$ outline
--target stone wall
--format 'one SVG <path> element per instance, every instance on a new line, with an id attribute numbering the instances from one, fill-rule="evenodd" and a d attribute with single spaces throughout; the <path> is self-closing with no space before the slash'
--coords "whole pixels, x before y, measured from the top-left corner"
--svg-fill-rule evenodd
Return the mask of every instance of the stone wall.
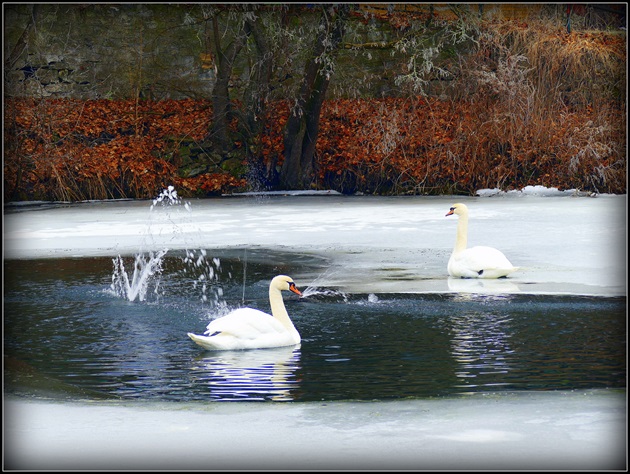
<path id="1" fill-rule="evenodd" d="M 108 98 L 113 99 L 137 98 L 158 100 L 162 99 L 207 98 L 211 96 L 215 81 L 212 29 L 212 4 L 4 4 L 4 96 L 50 97 L 88 99 Z M 339 60 L 329 94 L 339 97 L 348 96 L 351 87 L 352 97 L 371 97 L 394 96 L 401 91 L 394 83 L 395 76 L 401 73 L 408 60 L 387 50 L 372 50 L 360 57 L 361 67 L 357 67 L 356 54 L 343 50 L 338 55 Z M 469 9 L 486 18 L 498 17 L 522 19 L 541 14 L 546 4 L 456 4 L 458 9 Z M 362 8 L 368 13 L 417 13 L 421 11 L 442 18 L 454 17 L 454 6 L 450 4 L 363 4 Z M 285 75 L 292 78 L 282 82 L 284 98 L 291 89 L 296 89 L 300 74 L 299 63 L 292 59 L 295 70 Z M 235 68 L 234 83 L 239 83 L 239 76 L 246 78 L 248 74 L 248 59 L 243 59 L 241 64 Z M 441 95 L 445 88 L 443 81 L 431 80 L 427 93 Z M 557 19 L 561 28 L 567 20 L 561 4 Z M 374 38 L 366 34 L 361 39 L 368 42 L 382 40 L 387 34 Z M 306 12 L 300 11 L 298 21 L 305 24 L 308 7 L 303 7 Z M 576 9 L 575 15 L 586 12 Z"/>
<path id="2" fill-rule="evenodd" d="M 57 5 L 47 4 L 31 5 L 5 5 L 5 96 L 53 97 L 85 99 L 109 98 L 114 99 L 155 99 L 210 98 L 214 86 L 216 69 L 210 16 L 204 21 L 200 5 L 172 4 L 75 4 Z M 399 69 L 389 51 L 374 51 L 369 59 L 363 58 L 362 68 L 357 68 L 353 56 L 342 50 L 339 68 L 346 71 L 345 84 L 352 84 L 355 94 L 388 95 L 394 89 L 392 71 Z M 244 84 L 249 73 L 248 59 L 241 55 L 241 62 L 234 69 L 233 84 Z M 281 81 L 285 91 L 298 87 L 301 67 L 299 61 L 293 61 L 296 70 L 286 75 L 289 79 Z M 343 96 L 347 92 L 342 81 L 330 93 Z M 308 12 L 299 14 L 298 22 L 307 22 Z M 319 21 L 318 16 L 314 18 L 315 26 Z"/>
<path id="3" fill-rule="evenodd" d="M 187 24 L 187 7 L 178 5 L 92 4 L 40 4 L 35 7 L 27 4 L 5 5 L 4 55 L 5 59 L 5 96 L 68 97 L 84 99 L 105 98 L 163 98 L 208 97 L 214 85 L 214 70 L 206 34 L 206 24 Z"/>

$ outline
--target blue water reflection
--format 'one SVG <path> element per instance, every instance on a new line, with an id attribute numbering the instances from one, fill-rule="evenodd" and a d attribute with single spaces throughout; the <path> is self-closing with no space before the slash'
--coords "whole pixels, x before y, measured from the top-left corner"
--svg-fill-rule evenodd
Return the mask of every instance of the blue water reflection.
<path id="1" fill-rule="evenodd" d="M 478 294 L 467 292 L 447 294 L 347 294 L 328 288 L 311 288 L 304 298 L 286 297 L 287 309 L 303 338 L 300 347 L 221 353 L 204 352 L 187 338 L 187 331 L 202 331 L 211 318 L 230 308 L 244 304 L 265 310 L 268 306 L 268 282 L 275 274 L 314 270 L 322 263 L 311 257 L 274 255 L 273 265 L 249 260 L 246 275 L 244 262 L 232 254 L 215 255 L 213 281 L 207 278 L 203 295 L 198 288 L 199 274 L 184 273 L 180 257 L 166 259 L 157 291 L 144 301 L 129 301 L 111 291 L 112 258 L 94 258 L 5 261 L 4 328 L 6 389 L 20 393 L 83 398 L 105 397 L 142 400 L 193 401 L 271 400 L 276 401 L 362 400 L 448 396 L 502 390 L 558 390 L 625 387 L 626 298 L 528 295 Z"/>
<path id="2" fill-rule="evenodd" d="M 510 342 L 512 329 L 511 324 L 511 318 L 507 316 L 499 317 L 486 313 L 465 313 L 451 317 L 452 343 L 452 356 L 458 365 L 455 374 L 461 381 L 460 388 L 471 388 L 476 387 L 478 377 L 497 375 L 499 379 L 514 370 L 518 363 L 518 357 Z M 508 385 L 508 382 L 487 382 L 486 385 Z"/>

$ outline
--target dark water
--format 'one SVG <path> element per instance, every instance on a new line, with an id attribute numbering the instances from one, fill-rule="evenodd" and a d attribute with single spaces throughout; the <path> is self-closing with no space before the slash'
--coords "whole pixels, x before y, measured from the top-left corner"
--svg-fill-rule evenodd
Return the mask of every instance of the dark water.
<path id="1" fill-rule="evenodd" d="M 131 301 L 112 290 L 113 258 L 96 258 L 5 261 L 4 316 L 5 391 L 60 398 L 112 398 L 163 401 L 220 400 L 365 400 L 430 397 L 510 390 L 558 390 L 626 387 L 626 298 L 517 295 L 513 296 L 374 294 L 350 295 L 327 288 L 307 288 L 327 263 L 307 255 L 273 254 L 259 250 L 189 254 L 168 254 L 148 287 L 143 301 Z M 185 336 L 188 331 L 200 334 L 213 316 L 243 304 L 269 312 L 267 295 L 269 279 L 280 273 L 292 275 L 307 297 L 285 294 L 286 307 L 303 338 L 300 347 L 214 353 L 204 351 Z M 125 259 L 125 272 L 132 273 L 133 259 Z"/>

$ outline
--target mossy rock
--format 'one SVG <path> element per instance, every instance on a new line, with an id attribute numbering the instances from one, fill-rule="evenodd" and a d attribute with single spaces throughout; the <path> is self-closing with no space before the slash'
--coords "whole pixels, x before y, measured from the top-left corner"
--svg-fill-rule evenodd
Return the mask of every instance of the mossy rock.
<path id="1" fill-rule="evenodd" d="M 247 167 L 240 158 L 229 158 L 221 163 L 220 168 L 234 176 L 241 176 L 246 173 Z"/>
<path id="2" fill-rule="evenodd" d="M 184 167 L 179 169 L 179 175 L 184 178 L 190 178 L 206 172 L 208 167 L 204 166 L 191 166 L 189 167 Z"/>

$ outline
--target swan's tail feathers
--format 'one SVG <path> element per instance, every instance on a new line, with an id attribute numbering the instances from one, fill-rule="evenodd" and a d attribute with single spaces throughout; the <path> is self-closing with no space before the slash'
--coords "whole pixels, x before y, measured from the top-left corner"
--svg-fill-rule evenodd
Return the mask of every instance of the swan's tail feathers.
<path id="1" fill-rule="evenodd" d="M 203 345 L 206 340 L 207 340 L 207 336 L 201 336 L 190 332 L 186 334 L 197 344 Z"/>
<path id="2" fill-rule="evenodd" d="M 202 347 L 207 350 L 215 350 L 219 347 L 212 343 L 215 341 L 210 340 L 208 336 L 200 336 L 190 332 L 186 334 L 198 345 Z"/>
<path id="3" fill-rule="evenodd" d="M 513 267 L 511 268 L 506 270 L 502 272 L 498 278 L 507 278 L 513 273 L 519 270 L 519 267 Z"/>

